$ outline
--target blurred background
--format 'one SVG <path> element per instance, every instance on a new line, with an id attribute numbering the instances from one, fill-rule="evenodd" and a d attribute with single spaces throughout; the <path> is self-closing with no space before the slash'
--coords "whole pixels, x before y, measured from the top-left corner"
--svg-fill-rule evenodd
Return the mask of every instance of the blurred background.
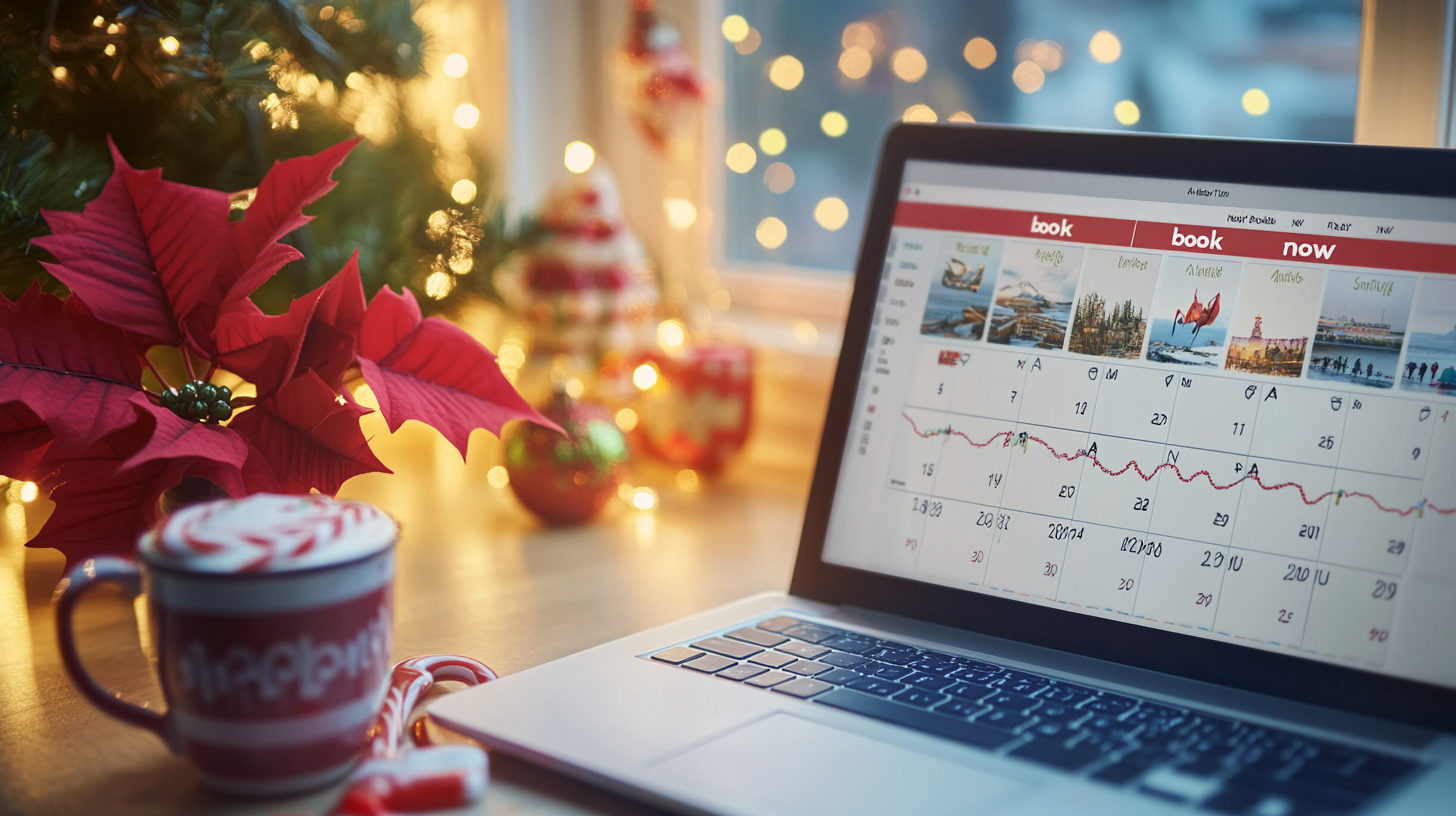
<path id="1" fill-rule="evenodd" d="M 475 0 L 51 2 L 26 0 L 0 10 L 0 95 L 9 119 L 0 139 L 0 292 L 14 299 L 33 279 L 62 294 L 30 240 L 47 232 L 41 209 L 79 210 L 98 193 L 111 168 L 107 137 L 135 168 L 161 167 L 168 179 L 233 192 L 239 218 L 270 164 L 355 137 L 363 141 L 338 172 L 339 188 L 308 210 L 317 219 L 286 238 L 307 256 L 285 268 L 254 297 L 270 313 L 323 283 L 358 248 L 366 289 L 409 287 L 429 310 L 450 317 L 497 351 L 506 374 L 534 401 L 558 392 L 599 407 L 643 458 L 658 463 L 660 489 L 694 491 L 722 471 L 809 473 L 815 454 L 879 142 L 895 121 L 990 123 L 1259 138 L 1449 145 L 1452 14 L 1447 0 Z M 481 440 L 493 488 L 510 483 L 499 443 Z"/>

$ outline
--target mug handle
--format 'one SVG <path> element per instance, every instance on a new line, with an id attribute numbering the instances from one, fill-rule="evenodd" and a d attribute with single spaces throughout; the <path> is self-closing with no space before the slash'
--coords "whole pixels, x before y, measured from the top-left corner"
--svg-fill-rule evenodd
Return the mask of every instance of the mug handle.
<path id="1" fill-rule="evenodd" d="M 170 714 L 162 714 L 122 700 L 99 685 L 88 673 L 80 660 L 75 643 L 73 620 L 75 605 L 85 591 L 103 582 L 115 583 L 134 598 L 141 594 L 140 574 L 136 564 L 126 559 L 109 556 L 94 556 L 71 569 L 67 576 L 69 583 L 58 601 L 56 612 L 59 646 L 64 666 L 71 679 L 83 694 L 102 711 L 127 723 L 156 733 L 175 751 L 177 746 L 173 740 Z"/>

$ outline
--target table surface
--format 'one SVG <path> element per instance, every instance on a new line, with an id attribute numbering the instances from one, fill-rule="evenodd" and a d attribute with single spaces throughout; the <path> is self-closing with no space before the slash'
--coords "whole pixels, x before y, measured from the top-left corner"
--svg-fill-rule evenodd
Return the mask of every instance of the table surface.
<path id="1" fill-rule="evenodd" d="M 376 417 L 365 417 L 365 429 L 381 458 L 396 474 L 358 477 L 340 495 L 378 503 L 402 522 L 396 582 L 394 659 L 429 653 L 456 653 L 479 658 L 506 675 L 754 593 L 787 588 L 808 489 L 808 473 L 800 469 L 759 468 L 743 462 L 695 494 L 674 490 L 671 471 L 635 473 L 636 478 L 657 486 L 661 499 L 656 511 L 637 511 L 619 501 L 594 525 L 562 530 L 541 528 L 502 490 L 488 488 L 484 474 L 498 457 L 498 442 L 479 431 L 473 438 L 469 465 L 432 430 L 410 423 L 392 436 Z M 0 526 L 0 811 L 27 814 L 294 814 L 326 812 L 338 788 L 295 800 L 251 803 L 217 796 L 204 789 L 185 758 L 169 754 L 158 738 L 108 718 L 83 700 L 63 671 L 55 642 L 52 596 L 63 569 L 59 553 L 21 546 L 49 512 L 45 500 L 3 507 Z M 82 601 L 76 623 L 83 661 L 104 686 L 133 701 L 163 706 L 151 666 L 142 652 L 131 599 L 101 586 Z M 652 813 L 652 809 L 496 753 L 492 755 L 492 783 L 484 801 L 467 813 L 500 814 Z"/>

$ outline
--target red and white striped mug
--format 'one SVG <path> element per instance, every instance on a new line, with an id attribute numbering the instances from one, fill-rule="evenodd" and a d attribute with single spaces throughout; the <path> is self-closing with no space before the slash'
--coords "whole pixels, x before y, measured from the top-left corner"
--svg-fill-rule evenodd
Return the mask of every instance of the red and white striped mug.
<path id="1" fill-rule="evenodd" d="M 322 787 L 344 776 L 358 759 L 390 682 L 395 521 L 373 506 L 315 496 L 259 495 L 186 507 L 139 541 L 139 561 L 110 557 L 93 557 L 72 570 L 56 611 L 61 653 L 70 677 L 93 704 L 115 717 L 157 733 L 174 752 L 189 755 L 207 785 L 222 792 L 252 796 L 282 796 Z M 76 601 L 90 587 L 105 581 L 118 583 L 134 595 L 146 589 L 149 620 L 167 712 L 160 713 L 123 701 L 99 686 L 80 665 L 71 622 Z"/>

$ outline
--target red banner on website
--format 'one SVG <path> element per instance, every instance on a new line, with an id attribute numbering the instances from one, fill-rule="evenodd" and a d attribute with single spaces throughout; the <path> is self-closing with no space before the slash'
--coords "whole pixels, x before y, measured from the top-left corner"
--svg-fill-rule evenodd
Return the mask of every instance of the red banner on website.
<path id="1" fill-rule="evenodd" d="M 896 208 L 895 226 L 951 231 L 972 232 L 1079 243 L 1267 259 L 1289 262 L 1456 274 L 1456 246 L 1449 245 L 1198 226 L 902 201 Z"/>

